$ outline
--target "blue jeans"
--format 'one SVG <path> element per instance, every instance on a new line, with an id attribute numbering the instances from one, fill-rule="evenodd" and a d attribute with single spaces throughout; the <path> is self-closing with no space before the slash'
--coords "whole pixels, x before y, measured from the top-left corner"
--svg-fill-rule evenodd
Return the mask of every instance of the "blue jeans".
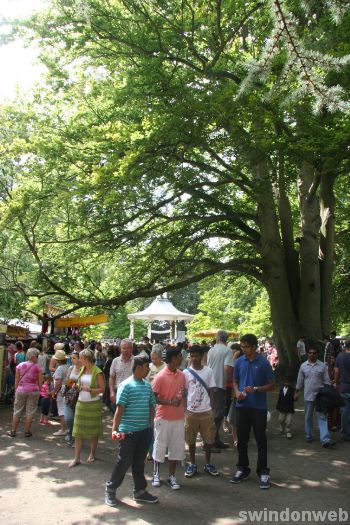
<path id="1" fill-rule="evenodd" d="M 72 439 L 72 435 L 74 420 L 75 410 L 72 408 L 65 402 L 64 411 L 64 418 L 66 425 L 67 429 L 67 433 L 70 439 L 71 437 Z"/>
<path id="2" fill-rule="evenodd" d="M 307 439 L 313 439 L 313 414 L 315 405 L 315 401 L 304 401 L 305 417 L 305 433 Z M 322 444 L 326 443 L 330 441 L 330 436 L 328 428 L 327 415 L 322 412 L 316 412 L 317 416 L 317 421 L 319 429 L 320 435 L 320 440 Z"/>
<path id="3" fill-rule="evenodd" d="M 106 490 L 110 493 L 115 493 L 116 490 L 122 483 L 126 473 L 131 465 L 134 484 L 134 494 L 147 488 L 147 482 L 144 474 L 145 462 L 146 456 L 153 437 L 153 429 L 148 428 L 146 429 L 128 434 L 124 439 L 120 441 L 119 452 L 117 458 L 110 480 L 106 484 Z"/>
<path id="4" fill-rule="evenodd" d="M 341 393 L 341 396 L 344 402 L 345 402 L 345 406 L 340 408 L 341 414 L 341 432 L 345 440 L 350 440 L 350 393 Z"/>

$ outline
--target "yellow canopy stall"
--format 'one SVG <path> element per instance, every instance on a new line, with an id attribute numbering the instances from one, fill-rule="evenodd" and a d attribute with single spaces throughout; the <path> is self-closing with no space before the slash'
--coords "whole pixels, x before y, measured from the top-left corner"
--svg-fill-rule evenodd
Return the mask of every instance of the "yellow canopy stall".
<path id="1" fill-rule="evenodd" d="M 193 336 L 193 337 L 206 339 L 207 338 L 215 338 L 219 329 L 207 329 L 209 330 L 204 330 L 196 332 Z M 225 330 L 228 334 L 229 337 L 237 339 L 240 335 L 236 332 L 228 330 Z"/>
<path id="2" fill-rule="evenodd" d="M 83 317 L 70 317 L 57 319 L 55 323 L 56 327 L 59 328 L 80 327 L 84 327 L 92 325 L 96 325 L 106 323 L 108 320 L 108 315 L 104 313 L 98 315 Z"/>

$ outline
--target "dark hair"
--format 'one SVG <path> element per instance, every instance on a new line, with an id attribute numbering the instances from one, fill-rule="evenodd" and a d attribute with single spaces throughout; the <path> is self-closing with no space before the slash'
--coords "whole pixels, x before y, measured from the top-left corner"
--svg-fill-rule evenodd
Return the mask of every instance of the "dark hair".
<path id="1" fill-rule="evenodd" d="M 163 353 L 163 357 L 164 361 L 168 364 L 171 363 L 172 359 L 180 354 L 181 354 L 181 349 L 177 348 L 168 347 L 165 351 L 165 356 Z"/>
<path id="2" fill-rule="evenodd" d="M 76 343 L 81 350 L 84 350 L 84 343 L 81 341 L 79 341 Z"/>
<path id="3" fill-rule="evenodd" d="M 21 351 L 23 350 L 23 343 L 21 341 L 17 341 L 15 344 L 16 348 Z"/>
<path id="4" fill-rule="evenodd" d="M 310 346 L 307 351 L 309 354 L 310 350 L 317 351 L 315 352 L 319 353 L 319 349 L 315 346 Z"/>
<path id="5" fill-rule="evenodd" d="M 236 350 L 242 352 L 242 350 L 240 344 L 236 342 L 232 343 L 231 343 L 227 346 L 232 350 Z"/>
<path id="6" fill-rule="evenodd" d="M 240 339 L 241 344 L 243 342 L 248 344 L 251 346 L 255 346 L 257 349 L 258 345 L 258 342 L 257 337 L 253 334 L 248 333 L 248 334 L 243 335 Z"/>
<path id="7" fill-rule="evenodd" d="M 196 344 L 193 344 L 189 350 L 190 355 L 196 353 L 203 355 L 204 353 L 204 348 L 200 345 Z"/>
<path id="8" fill-rule="evenodd" d="M 142 366 L 147 363 L 149 364 L 150 362 L 149 358 L 145 356 L 135 356 L 134 359 L 132 368 L 132 372 L 134 372 L 138 366 Z"/>

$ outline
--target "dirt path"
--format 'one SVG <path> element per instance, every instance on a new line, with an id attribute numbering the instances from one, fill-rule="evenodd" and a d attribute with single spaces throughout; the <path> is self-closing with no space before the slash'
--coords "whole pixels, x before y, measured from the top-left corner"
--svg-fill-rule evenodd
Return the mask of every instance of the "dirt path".
<path id="1" fill-rule="evenodd" d="M 276 413 L 269 425 L 268 437 L 272 487 L 267 491 L 260 490 L 255 475 L 242 484 L 233 486 L 229 482 L 236 460 L 236 453 L 232 448 L 220 454 L 213 454 L 213 461 L 220 471 L 220 478 L 211 478 L 202 472 L 203 452 L 199 451 L 197 461 L 200 473 L 196 478 L 188 479 L 183 478 L 183 469 L 178 470 L 178 479 L 182 485 L 182 490 L 173 492 L 164 484 L 158 489 L 148 488 L 159 496 L 159 505 L 136 504 L 132 499 L 132 479 L 129 472 L 122 486 L 118 491 L 119 507 L 115 509 L 104 506 L 104 482 L 109 476 L 115 456 L 115 444 L 109 439 L 110 415 L 105 413 L 105 433 L 98 450 L 98 461 L 90 465 L 83 465 L 72 470 L 66 467 L 74 452 L 63 445 L 63 440 L 52 436 L 54 428 L 34 426 L 34 437 L 25 439 L 22 426 L 14 440 L 5 434 L 10 428 L 12 409 L 0 406 L 0 525 L 96 525 L 101 523 L 124 525 L 138 524 L 187 525 L 193 524 L 208 525 L 237 525 L 243 522 L 244 513 L 255 510 L 261 513 L 260 524 L 279 523 L 292 524 L 297 522 L 295 511 L 336 511 L 336 519 L 305 519 L 305 523 L 342 523 L 337 511 L 341 508 L 350 513 L 349 487 L 350 483 L 350 443 L 340 442 L 339 432 L 333 436 L 339 442 L 334 449 L 322 449 L 318 441 L 311 444 L 305 444 L 302 430 L 303 422 L 303 412 L 299 401 L 294 424 L 295 436 L 291 441 L 281 437 L 277 430 Z M 250 450 L 251 464 L 254 470 L 256 460 L 255 445 L 252 439 Z M 283 514 L 279 517 L 275 514 L 268 515 L 269 511 L 280 512 L 288 508 L 291 515 Z M 147 478 L 151 478 L 151 463 L 147 462 Z M 164 480 L 168 468 L 165 464 L 161 472 Z M 246 523 L 257 523 L 247 515 Z M 88 451 L 84 449 L 83 460 L 87 457 Z M 273 396 L 270 405 L 275 406 Z"/>

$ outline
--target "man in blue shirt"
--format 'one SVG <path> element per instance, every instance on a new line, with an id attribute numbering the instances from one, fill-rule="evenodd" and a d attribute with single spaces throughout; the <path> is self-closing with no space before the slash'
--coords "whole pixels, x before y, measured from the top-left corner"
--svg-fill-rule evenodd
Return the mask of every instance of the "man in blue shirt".
<path id="1" fill-rule="evenodd" d="M 239 339 L 244 354 L 236 361 L 233 374 L 233 386 L 237 400 L 236 406 L 238 445 L 238 457 L 237 470 L 231 480 L 232 483 L 239 483 L 248 478 L 250 473 L 248 453 L 248 445 L 251 428 L 253 428 L 258 450 L 257 469 L 261 490 L 270 488 L 269 468 L 267 466 L 267 440 L 266 436 L 267 410 L 266 392 L 274 390 L 274 376 L 272 368 L 267 359 L 257 352 L 258 342 L 255 334 L 246 334 Z"/>
<path id="2" fill-rule="evenodd" d="M 152 427 L 156 402 L 151 386 L 145 379 L 149 371 L 149 358 L 144 356 L 135 356 L 132 369 L 133 375 L 122 382 L 118 387 L 116 403 L 116 410 L 113 421 L 112 430 L 112 439 L 120 439 L 119 453 L 110 480 L 106 484 L 105 503 L 113 507 L 118 505 L 115 495 L 118 488 L 122 483 L 127 471 L 131 465 L 134 484 L 134 500 L 139 502 L 152 503 L 157 503 L 159 499 L 146 491 L 147 483 L 144 473 L 145 460 L 153 435 Z"/>

